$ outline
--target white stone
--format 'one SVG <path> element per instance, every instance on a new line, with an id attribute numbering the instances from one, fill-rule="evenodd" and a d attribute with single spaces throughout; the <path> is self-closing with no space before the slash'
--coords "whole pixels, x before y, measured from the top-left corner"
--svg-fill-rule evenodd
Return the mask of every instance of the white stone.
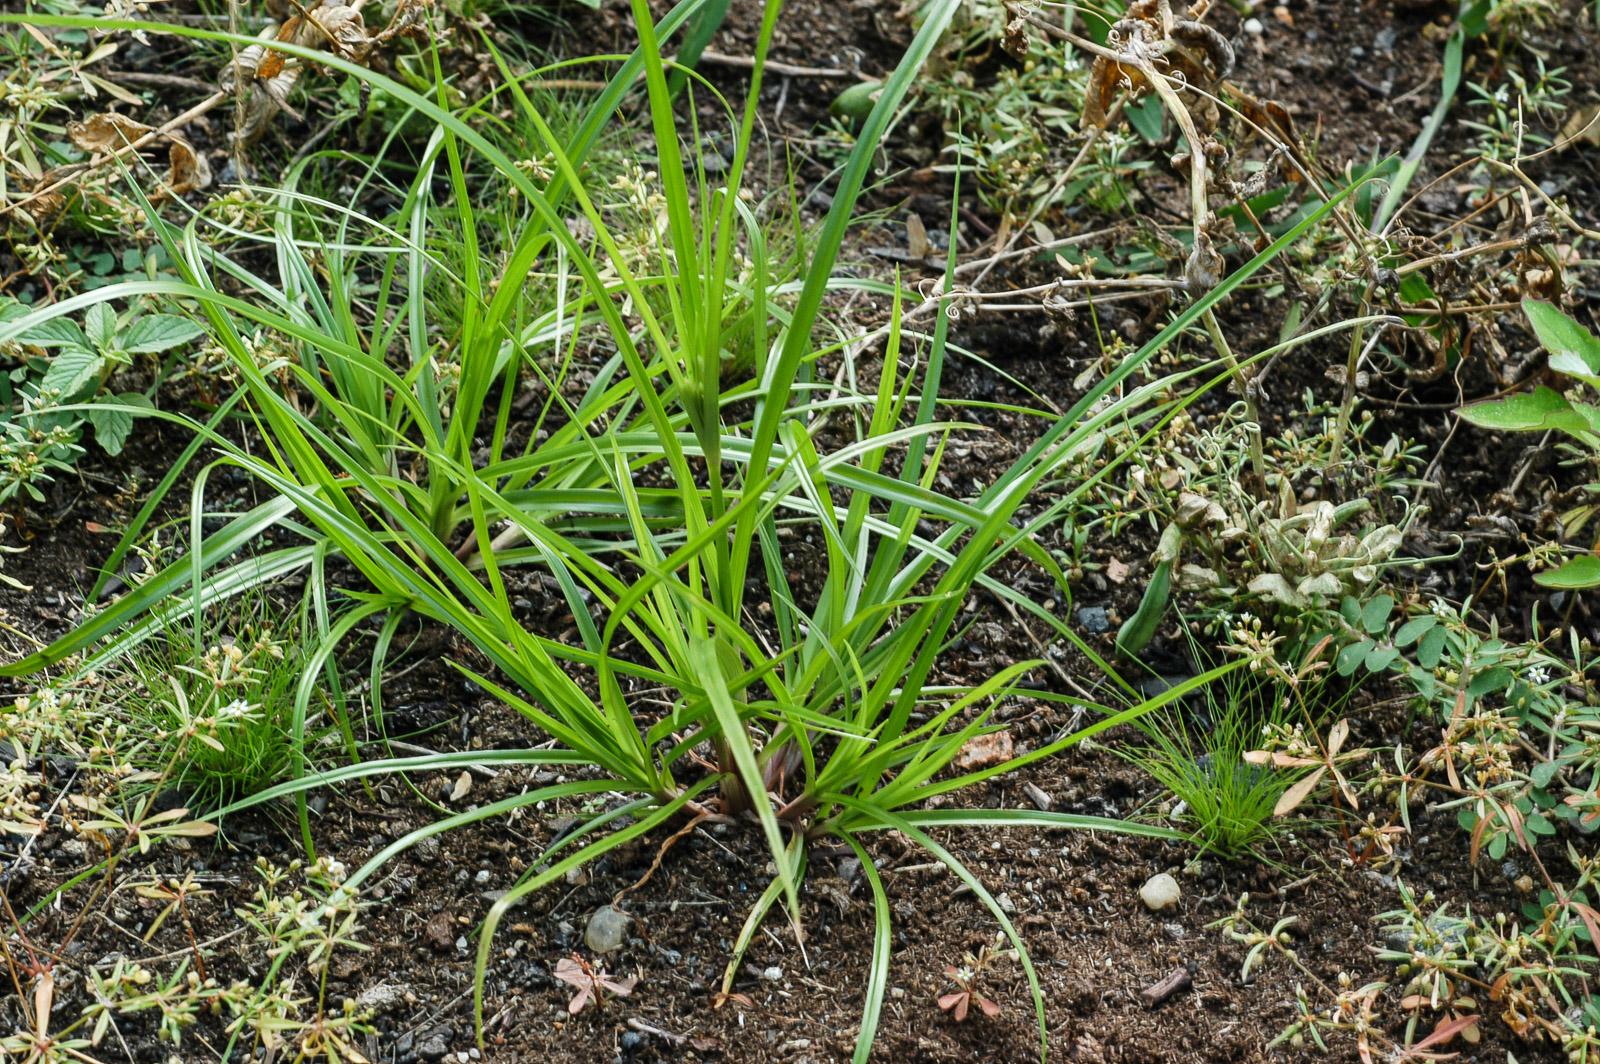
<path id="1" fill-rule="evenodd" d="M 1139 890 L 1140 898 L 1147 908 L 1153 911 L 1162 911 L 1176 906 L 1180 898 L 1180 888 L 1175 879 L 1167 873 L 1162 873 L 1149 878 Z"/>

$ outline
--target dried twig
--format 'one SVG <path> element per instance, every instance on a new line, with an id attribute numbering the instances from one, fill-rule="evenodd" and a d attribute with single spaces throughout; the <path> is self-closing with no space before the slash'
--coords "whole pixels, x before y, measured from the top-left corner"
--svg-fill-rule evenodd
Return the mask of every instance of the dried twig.
<path id="1" fill-rule="evenodd" d="M 783 76 L 815 78 L 823 79 L 863 77 L 859 71 L 837 67 L 807 67 L 769 59 L 765 63 L 765 71 Z M 754 69 L 754 57 L 730 55 L 706 49 L 700 56 L 701 63 L 744 69 Z"/>

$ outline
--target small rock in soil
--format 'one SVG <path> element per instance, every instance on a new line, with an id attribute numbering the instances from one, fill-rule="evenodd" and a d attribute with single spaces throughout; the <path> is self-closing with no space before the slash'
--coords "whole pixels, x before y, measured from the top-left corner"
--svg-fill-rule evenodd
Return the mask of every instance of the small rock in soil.
<path id="1" fill-rule="evenodd" d="M 404 1003 L 407 989 L 403 984 L 381 983 L 363 990 L 357 997 L 357 1004 L 363 1008 L 383 1012 Z"/>
<path id="2" fill-rule="evenodd" d="M 968 772 L 1001 763 L 1012 758 L 1014 751 L 1014 743 L 1009 732 L 1002 731 L 977 736 L 967 741 L 952 762 L 953 768 L 959 772 Z"/>
<path id="3" fill-rule="evenodd" d="M 778 966 L 772 966 L 767 968 L 762 972 L 762 976 L 766 981 L 775 983 L 782 981 L 784 974 L 782 968 Z"/>
<path id="4" fill-rule="evenodd" d="M 1177 906 L 1180 896 L 1180 887 L 1170 874 L 1162 873 L 1148 879 L 1139 892 L 1140 898 L 1147 908 L 1153 911 L 1162 911 Z"/>
<path id="5" fill-rule="evenodd" d="M 449 1051 L 448 1046 L 454 1032 L 453 1028 L 445 1026 L 424 1033 L 417 1046 L 417 1054 L 421 1059 L 432 1061 L 442 1060 Z"/>
<path id="6" fill-rule="evenodd" d="M 1106 609 L 1101 606 L 1082 606 L 1076 612 L 1077 620 L 1086 630 L 1093 634 L 1100 634 L 1109 630 L 1110 624 L 1109 617 Z"/>
<path id="7" fill-rule="evenodd" d="M 1023 787 L 1024 791 L 1032 803 L 1041 811 L 1047 812 L 1051 810 L 1053 801 L 1049 794 L 1032 782 L 1024 782 Z"/>
<path id="8" fill-rule="evenodd" d="M 590 918 L 585 931 L 584 938 L 585 943 L 591 951 L 602 954 L 615 951 L 623 945 L 626 932 L 631 920 L 628 915 L 608 905 L 599 907 Z"/>
<path id="9" fill-rule="evenodd" d="M 453 951 L 457 934 L 453 915 L 447 911 L 441 911 L 434 914 L 427 923 L 424 930 L 424 937 L 434 949 L 441 951 Z"/>

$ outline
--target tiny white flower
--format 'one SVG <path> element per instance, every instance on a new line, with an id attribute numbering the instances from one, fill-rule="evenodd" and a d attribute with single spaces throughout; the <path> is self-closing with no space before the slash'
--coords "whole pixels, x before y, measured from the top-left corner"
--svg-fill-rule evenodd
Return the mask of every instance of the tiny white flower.
<path id="1" fill-rule="evenodd" d="M 219 718 L 229 720 L 236 720 L 248 716 L 253 707 L 243 699 L 236 699 L 219 710 Z"/>
<path id="2" fill-rule="evenodd" d="M 1548 670 L 1541 665 L 1534 665 L 1527 670 L 1525 677 L 1529 683 L 1535 686 L 1541 686 L 1549 682 L 1550 676 Z"/>

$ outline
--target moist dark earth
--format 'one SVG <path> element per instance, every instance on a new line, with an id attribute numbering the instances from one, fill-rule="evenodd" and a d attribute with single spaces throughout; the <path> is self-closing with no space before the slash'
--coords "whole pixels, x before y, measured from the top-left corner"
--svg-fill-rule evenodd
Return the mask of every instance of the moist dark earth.
<path id="1" fill-rule="evenodd" d="M 1393 880 L 1345 848 L 1336 824 L 1287 841 L 1272 863 L 1198 861 L 1186 846 L 1120 837 L 1034 831 L 943 832 L 939 837 L 1011 910 L 1044 984 L 1049 1060 L 1122 1062 L 1246 1062 L 1280 1058 L 1268 1045 L 1294 1017 L 1299 972 L 1278 960 L 1240 983 L 1244 949 L 1206 926 L 1230 913 L 1244 891 L 1263 926 L 1293 914 L 1294 949 L 1324 981 L 1348 971 L 1358 984 L 1391 976 L 1370 949 L 1382 937 L 1373 917 L 1397 904 Z M 717 995 L 738 928 L 771 875 L 760 833 L 751 823 L 697 829 L 671 846 L 654 875 L 618 903 L 633 919 L 625 947 L 605 960 L 610 972 L 640 977 L 634 993 L 571 1017 L 552 966 L 581 944 L 588 915 L 645 877 L 665 836 L 620 849 L 515 909 L 495 941 L 486 1011 L 488 1060 L 824 1062 L 849 1059 L 858 1025 L 873 931 L 870 895 L 851 854 L 817 852 L 804 893 L 804 946 L 776 919 L 756 939 L 726 1001 Z M 447 834 L 394 860 L 363 919 L 366 952 L 344 951 L 332 963 L 330 997 L 376 1002 L 379 1011 L 362 1051 L 375 1062 L 472 1059 L 471 955 L 481 917 L 579 811 L 554 805 Z M 1263 14 L 1264 33 L 1250 37 L 1226 4 L 1213 21 L 1240 46 L 1236 82 L 1284 104 L 1330 170 L 1405 150 L 1437 98 L 1445 5 L 1339 2 L 1295 4 L 1289 21 Z M 1038 1030 L 1020 965 L 999 964 L 984 986 L 1003 1011 L 957 1024 L 934 1003 L 950 986 L 943 970 L 994 939 L 995 925 L 981 903 L 906 841 L 889 835 L 871 844 L 895 913 L 890 988 L 873 1060 L 946 1062 L 1038 1060 Z M 1564 477 L 1552 455 L 1453 430 L 1455 404 L 1496 387 L 1483 367 L 1418 384 L 1401 374 L 1376 378 L 1367 397 L 1379 428 L 1424 442 L 1432 456 L 1430 512 L 1406 546 L 1414 556 L 1440 555 L 1454 530 L 1474 530 L 1456 562 L 1426 571 L 1431 594 L 1482 593 L 1477 606 L 1512 631 L 1525 629 L 1536 595 L 1530 583 L 1488 586 L 1475 566 L 1493 552 L 1512 554 L 1543 520 L 1534 497 L 1495 499 L 1526 464 L 1535 479 Z M 183 441 L 169 430 L 151 430 L 118 461 L 91 459 L 20 523 L 28 547 L 6 570 L 33 590 L 0 589 L 6 620 L 44 641 L 70 627 L 113 535 Z M 963 325 L 955 337 L 984 360 L 958 362 L 945 379 L 946 394 L 1070 406 L 1076 378 L 1100 353 L 1089 325 L 1024 315 Z M 383 690 L 392 733 L 435 749 L 525 746 L 532 731 L 439 660 L 472 661 L 472 652 L 436 632 L 410 630 L 404 673 Z M 191 911 L 202 942 L 232 928 L 231 909 L 249 899 L 257 854 L 284 863 L 300 854 L 289 812 L 234 818 L 219 838 L 165 848 L 144 861 L 166 874 L 196 870 L 215 892 Z M 975 806 L 1028 807 L 1044 796 L 1055 810 L 1121 817 L 1150 810 L 1158 789 L 1105 750 L 1082 747 L 958 798 Z M 786 63 L 885 72 L 909 35 L 890 3 L 802 2 L 786 5 L 773 55 Z M 1521 904 L 1507 871 L 1485 861 L 1474 871 L 1452 816 L 1415 810 L 1407 884 L 1460 908 L 1516 910 Z M 325 795 L 314 823 L 318 848 L 352 866 L 437 815 L 397 780 Z M 963 677 L 1037 655 L 1044 636 L 980 601 L 967 636 L 944 660 L 948 676 Z M 806 78 L 772 78 L 766 94 L 770 136 L 805 138 L 838 85 Z M 1534 177 L 1596 227 L 1600 193 L 1593 154 L 1574 150 L 1534 163 Z M 72 949 L 89 960 L 123 949 L 157 904 L 119 894 L 79 935 Z M 894 238 L 902 205 L 923 196 L 947 205 L 948 182 L 912 168 L 894 172 L 873 194 L 888 220 L 859 239 L 863 249 Z M 946 465 L 956 480 L 982 479 L 1028 445 L 1028 422 L 989 415 L 994 434 Z M 470 794 L 452 802 L 453 777 L 416 778 L 421 795 L 456 809 L 550 781 L 549 772 L 506 769 L 475 776 Z M 1574 103 L 1596 100 L 1593 23 L 1574 17 L 1546 43 L 1574 83 Z M 1275 338 L 1286 309 L 1255 295 L 1225 303 L 1219 317 L 1241 348 L 1261 347 Z M 1345 357 L 1337 341 L 1277 366 L 1271 395 L 1338 394 L 1321 369 Z M 1411 738 L 1390 691 L 1361 690 L 1353 708 L 1361 742 L 1378 748 Z M 1020 748 L 1046 741 L 1068 723 L 1059 706 L 1017 697 L 1002 712 Z M 1452 1045 L 1464 1061 L 1558 1061 L 1554 1047 L 1517 1041 L 1492 1022 L 1477 1046 Z M 6 888 L 18 909 L 81 865 L 75 853 L 42 851 L 30 880 Z M 1078 587 L 1074 606 L 1104 606 L 1113 625 L 1131 610 L 1141 588 L 1097 579 Z M 580 40 L 628 46 L 626 4 L 591 16 L 572 10 Z M 1138 900 L 1138 886 L 1161 870 L 1177 873 L 1184 895 L 1177 910 L 1151 914 Z M 727 55 L 749 54 L 760 12 L 739 2 L 713 47 Z M 1414 188 L 1446 170 L 1466 144 L 1459 103 Z M 1415 224 L 1464 214 L 1463 193 L 1449 178 L 1426 192 Z M 1152 1010 L 1139 994 L 1182 966 L 1193 985 Z M 1137 306 L 1111 321 L 1133 343 L 1149 338 L 1161 320 Z M 554 596 L 528 576 L 529 623 L 560 624 Z M 137 1060 L 163 1060 L 169 1051 L 135 1024 L 124 1029 Z M 1097 549 L 1131 562 L 1151 545 L 1141 531 Z M 1566 622 L 1600 639 L 1589 602 L 1569 600 Z M 212 961 L 220 979 L 252 977 L 223 946 Z M 37 920 L 40 941 L 58 938 L 68 917 L 51 910 Z M 1170 177 L 1153 179 L 1147 193 L 1181 205 L 1180 185 Z M 1092 683 L 1089 663 L 1065 655 L 1064 670 Z M 226 1041 L 207 1020 L 196 1031 L 197 1045 Z M 737 91 L 737 71 L 715 70 L 718 83 Z M 1267 416 L 1287 420 L 1298 407 L 1285 400 Z M 1330 1059 L 1354 1059 L 1349 1041 L 1336 1043 Z M 984 210 L 968 202 L 976 245 Z M 1085 633 L 1109 654 L 1109 634 Z"/>

